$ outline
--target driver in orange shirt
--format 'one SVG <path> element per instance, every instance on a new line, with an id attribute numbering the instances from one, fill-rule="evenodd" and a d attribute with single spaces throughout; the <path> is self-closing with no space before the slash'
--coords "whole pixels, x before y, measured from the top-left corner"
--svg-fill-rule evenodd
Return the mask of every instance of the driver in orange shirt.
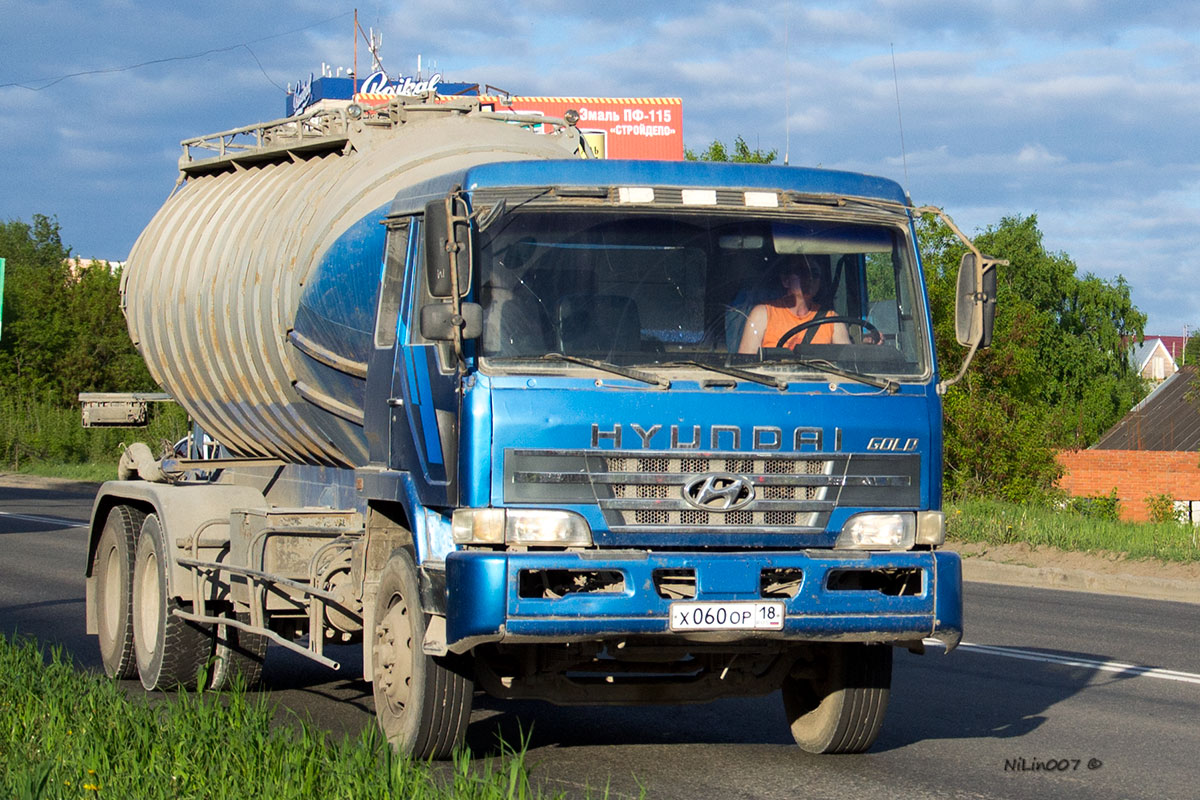
<path id="1" fill-rule="evenodd" d="M 763 348 L 778 347 L 780 338 L 797 325 L 835 314 L 830 310 L 822 309 L 816 299 L 821 287 L 820 273 L 803 256 L 787 261 L 778 272 L 785 292 L 781 298 L 754 306 L 749 314 L 738 349 L 740 354 L 752 354 Z M 846 325 L 842 321 L 812 326 L 792 336 L 783 346 L 794 348 L 798 343 L 829 344 L 850 344 L 850 339 Z"/>

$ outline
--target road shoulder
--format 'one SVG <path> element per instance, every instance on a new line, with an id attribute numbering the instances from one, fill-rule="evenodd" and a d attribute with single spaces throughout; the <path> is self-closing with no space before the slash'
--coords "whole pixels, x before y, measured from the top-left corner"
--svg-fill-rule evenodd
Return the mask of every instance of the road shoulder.
<path id="1" fill-rule="evenodd" d="M 1169 562 L 1152 559 L 1130 560 L 1119 554 L 1074 552 L 1045 547 L 1032 547 L 1026 544 L 990 545 L 971 543 L 951 543 L 946 546 L 963 556 L 964 580 L 968 581 L 1128 596 L 1147 599 L 1200 604 L 1200 563 Z"/>
<path id="2" fill-rule="evenodd" d="M 59 491 L 73 495 L 89 495 L 94 496 L 102 484 L 93 482 L 6 472 L 0 472 L 0 487 L 11 488 L 27 488 Z"/>

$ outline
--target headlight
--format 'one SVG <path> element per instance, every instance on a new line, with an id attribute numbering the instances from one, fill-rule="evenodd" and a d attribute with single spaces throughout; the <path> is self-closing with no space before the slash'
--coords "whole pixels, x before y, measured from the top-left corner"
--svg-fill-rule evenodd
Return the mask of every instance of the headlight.
<path id="1" fill-rule="evenodd" d="M 845 524 L 835 543 L 835 548 L 846 549 L 877 550 L 908 550 L 914 546 L 916 535 L 916 515 L 912 512 L 898 512 L 896 513 L 866 513 L 853 516 Z"/>
<path id="2" fill-rule="evenodd" d="M 580 515 L 566 511 L 531 509 L 459 509 L 453 513 L 453 538 L 457 544 L 503 544 L 563 546 L 589 546 L 593 544 L 591 532 L 587 523 Z"/>

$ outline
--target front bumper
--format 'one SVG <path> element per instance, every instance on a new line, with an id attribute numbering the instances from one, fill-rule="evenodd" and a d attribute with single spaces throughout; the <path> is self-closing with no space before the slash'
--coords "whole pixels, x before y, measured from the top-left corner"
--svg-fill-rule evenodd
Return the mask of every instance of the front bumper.
<path id="1" fill-rule="evenodd" d="M 669 611 L 672 600 L 660 596 L 654 587 L 657 570 L 695 570 L 696 595 L 691 601 L 761 601 L 761 574 L 766 569 L 800 569 L 804 577 L 794 597 L 784 598 L 786 615 L 782 631 L 720 632 L 725 637 L 783 640 L 895 642 L 937 638 L 953 649 L 962 638 L 961 558 L 955 553 L 943 551 L 861 553 L 823 550 L 739 553 L 607 551 L 521 553 L 458 551 L 447 555 L 447 645 L 460 652 L 485 642 L 559 642 L 641 636 L 667 636 L 706 638 L 707 634 L 681 634 L 670 631 Z M 575 593 L 552 599 L 519 596 L 520 574 L 526 570 L 618 571 L 624 576 L 623 590 L 605 593 Z M 855 571 L 888 575 L 899 569 L 920 572 L 919 590 L 898 595 L 871 588 L 848 588 L 836 577 Z"/>

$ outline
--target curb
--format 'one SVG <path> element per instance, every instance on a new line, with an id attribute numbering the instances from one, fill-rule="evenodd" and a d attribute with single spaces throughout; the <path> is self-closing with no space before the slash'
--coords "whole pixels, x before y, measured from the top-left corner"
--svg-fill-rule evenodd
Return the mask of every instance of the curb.
<path id="1" fill-rule="evenodd" d="M 1068 570 L 1052 567 L 1034 567 L 990 561 L 975 557 L 963 556 L 963 581 L 1118 595 L 1155 600 L 1200 604 L 1200 582 L 1186 580 L 1115 574 L 1106 574 L 1076 569 Z"/>
<path id="2" fill-rule="evenodd" d="M 0 487 L 9 488 L 25 488 L 55 490 L 74 495 L 82 495 L 89 494 L 94 496 L 102 485 L 102 483 L 65 478 L 58 478 L 0 471 Z"/>

